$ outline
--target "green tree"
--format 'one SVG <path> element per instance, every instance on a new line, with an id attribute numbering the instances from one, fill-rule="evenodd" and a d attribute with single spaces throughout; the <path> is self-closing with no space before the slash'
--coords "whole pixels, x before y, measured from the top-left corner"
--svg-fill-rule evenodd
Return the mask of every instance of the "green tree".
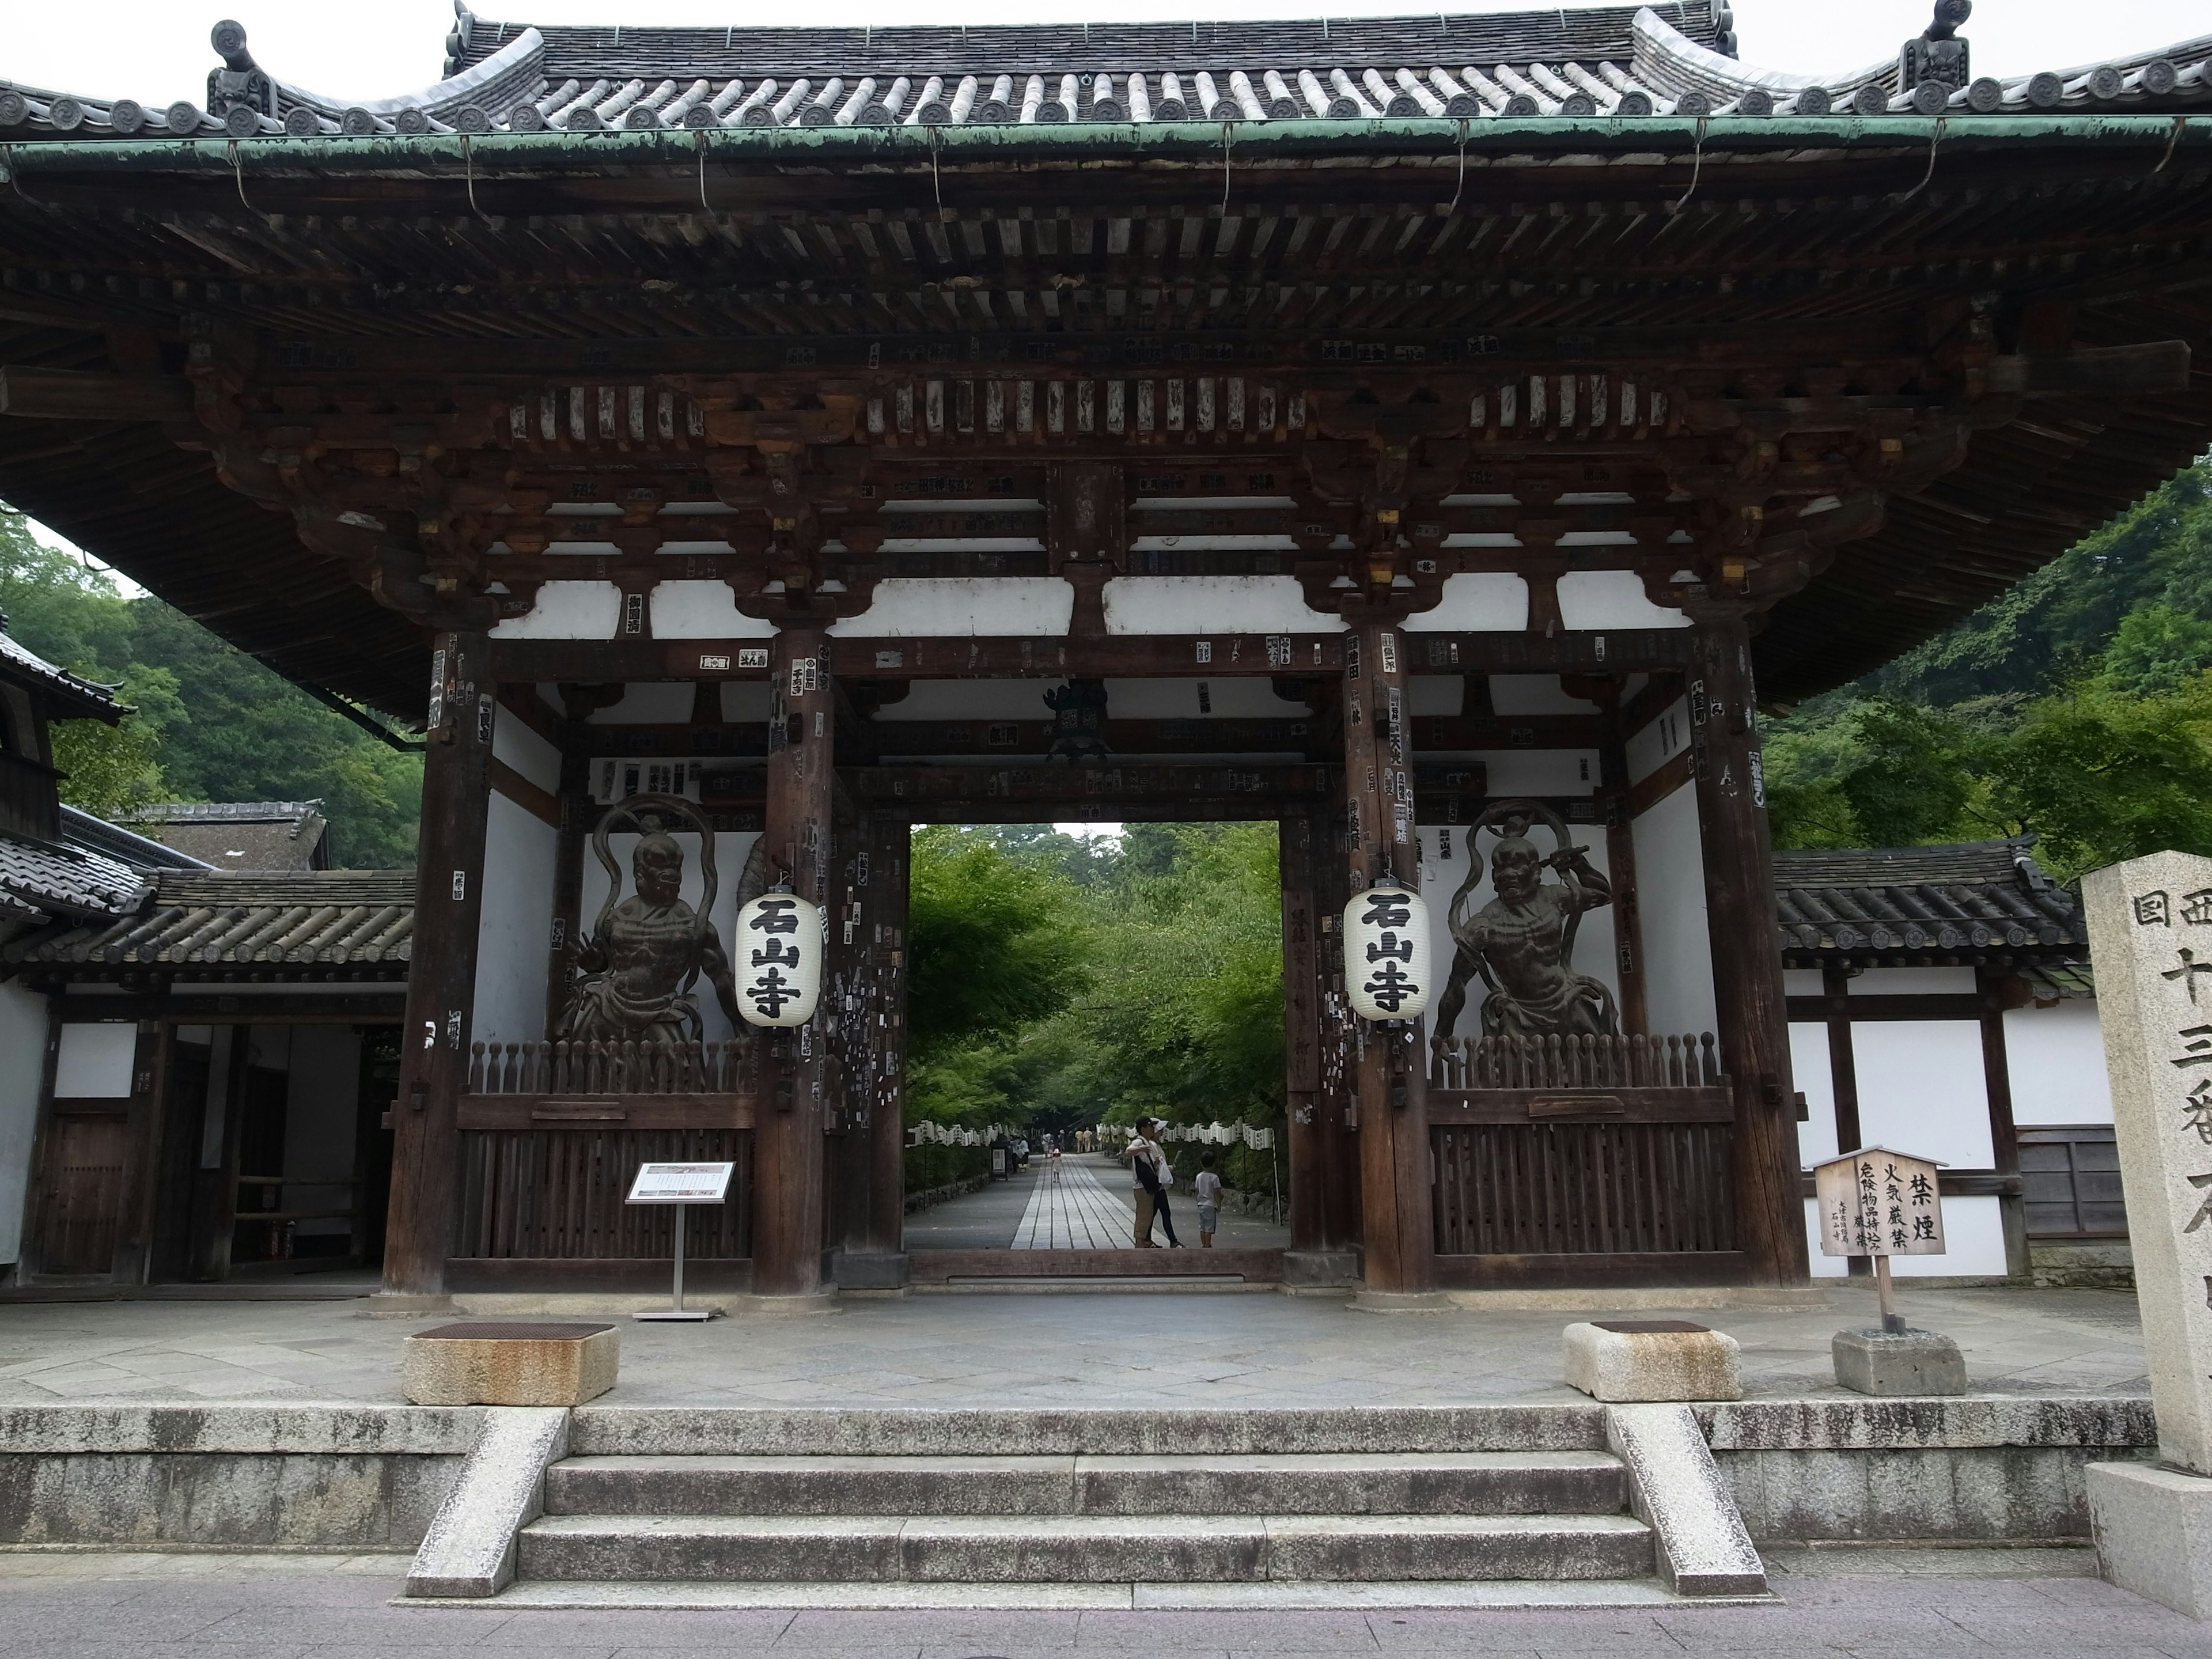
<path id="1" fill-rule="evenodd" d="M 137 712 L 116 728 L 76 720 L 56 726 L 57 765 L 70 774 L 63 799 L 93 812 L 106 813 L 161 800 L 321 799 L 329 820 L 332 860 L 356 868 L 410 865 L 421 795 L 421 757 L 395 750 L 155 598 L 124 599 L 110 577 L 37 540 L 21 514 L 0 514 L 0 605 L 13 635 L 38 655 L 100 683 L 112 684 Z"/>

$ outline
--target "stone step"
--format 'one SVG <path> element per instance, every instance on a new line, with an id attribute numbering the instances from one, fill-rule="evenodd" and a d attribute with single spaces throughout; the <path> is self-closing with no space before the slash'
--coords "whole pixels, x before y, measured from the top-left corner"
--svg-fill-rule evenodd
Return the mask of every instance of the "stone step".
<path id="1" fill-rule="evenodd" d="M 906 1583 L 1212 1583 L 1279 1580 L 1352 1581 L 1607 1580 L 1646 1576 L 1653 1570 L 1652 1535 L 1641 1522 L 1623 1515 L 1528 1516 L 1443 1515 L 1243 1516 L 793 1516 L 572 1515 L 544 1516 L 518 1537 L 520 1576 L 532 1581 L 769 1581 Z"/>
<path id="2" fill-rule="evenodd" d="M 1381 1454 L 1022 1456 L 579 1456 L 548 1469 L 544 1507 L 554 1515 L 768 1516 L 1279 1516 L 1599 1513 L 1620 1510 L 1626 1503 L 1621 1464 L 1606 1452 L 1557 1451 Z"/>

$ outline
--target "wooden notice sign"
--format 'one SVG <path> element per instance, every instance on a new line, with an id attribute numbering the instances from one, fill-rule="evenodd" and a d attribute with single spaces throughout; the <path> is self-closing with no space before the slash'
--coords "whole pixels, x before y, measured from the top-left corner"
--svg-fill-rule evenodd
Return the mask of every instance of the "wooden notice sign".
<path id="1" fill-rule="evenodd" d="M 1814 1176 L 1824 1255 L 1882 1257 L 1945 1253 L 1936 1163 L 1876 1146 L 1850 1152 L 1817 1166 Z"/>

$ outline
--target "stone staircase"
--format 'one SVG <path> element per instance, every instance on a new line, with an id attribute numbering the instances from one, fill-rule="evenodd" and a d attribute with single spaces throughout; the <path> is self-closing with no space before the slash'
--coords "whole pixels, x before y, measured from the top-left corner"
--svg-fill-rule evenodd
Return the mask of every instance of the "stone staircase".
<path id="1" fill-rule="evenodd" d="M 1137 1606 L 1326 1605 L 1355 1593 L 1401 1602 L 1653 1601 L 1684 1594 L 1760 1595 L 1765 1586 L 1746 1540 L 1733 1578 L 1680 1582 L 1664 1537 L 1669 1519 L 1638 1501 L 1635 1446 L 1612 1444 L 1603 1409 L 1126 1413 L 701 1412 L 582 1408 L 545 1449 L 541 1498 L 514 1516 L 511 1583 L 497 1601 L 547 1605 L 922 1604 L 1007 1605 L 1003 1597 L 1118 1592 Z M 430 1587 L 430 1574 L 414 1595 L 489 1594 Z M 1698 1457 L 1705 1444 L 1681 1412 Z"/>

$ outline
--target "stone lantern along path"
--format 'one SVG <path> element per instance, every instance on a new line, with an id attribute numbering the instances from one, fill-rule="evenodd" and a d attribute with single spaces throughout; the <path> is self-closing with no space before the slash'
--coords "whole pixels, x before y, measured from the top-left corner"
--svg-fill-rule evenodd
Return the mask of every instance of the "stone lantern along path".
<path id="1" fill-rule="evenodd" d="M 1869 1146 L 1817 1165 L 1814 1173 L 1822 1252 L 1826 1255 L 1873 1258 L 1881 1322 L 1879 1328 L 1856 1328 L 1836 1333 L 1831 1346 L 1838 1384 L 1863 1394 L 1892 1397 L 1964 1395 L 1967 1381 L 1963 1358 L 1956 1342 L 1945 1334 L 1910 1328 L 1897 1309 L 1891 1256 L 1946 1253 L 1936 1163 L 1880 1146 Z"/>
<path id="2" fill-rule="evenodd" d="M 2106 1579 L 2199 1619 L 2212 1613 L 2212 860 L 2169 851 L 2095 872 L 2083 884 L 2158 1439 L 2158 1464 L 2092 1463 L 2086 1477 L 2095 1539 Z"/>

